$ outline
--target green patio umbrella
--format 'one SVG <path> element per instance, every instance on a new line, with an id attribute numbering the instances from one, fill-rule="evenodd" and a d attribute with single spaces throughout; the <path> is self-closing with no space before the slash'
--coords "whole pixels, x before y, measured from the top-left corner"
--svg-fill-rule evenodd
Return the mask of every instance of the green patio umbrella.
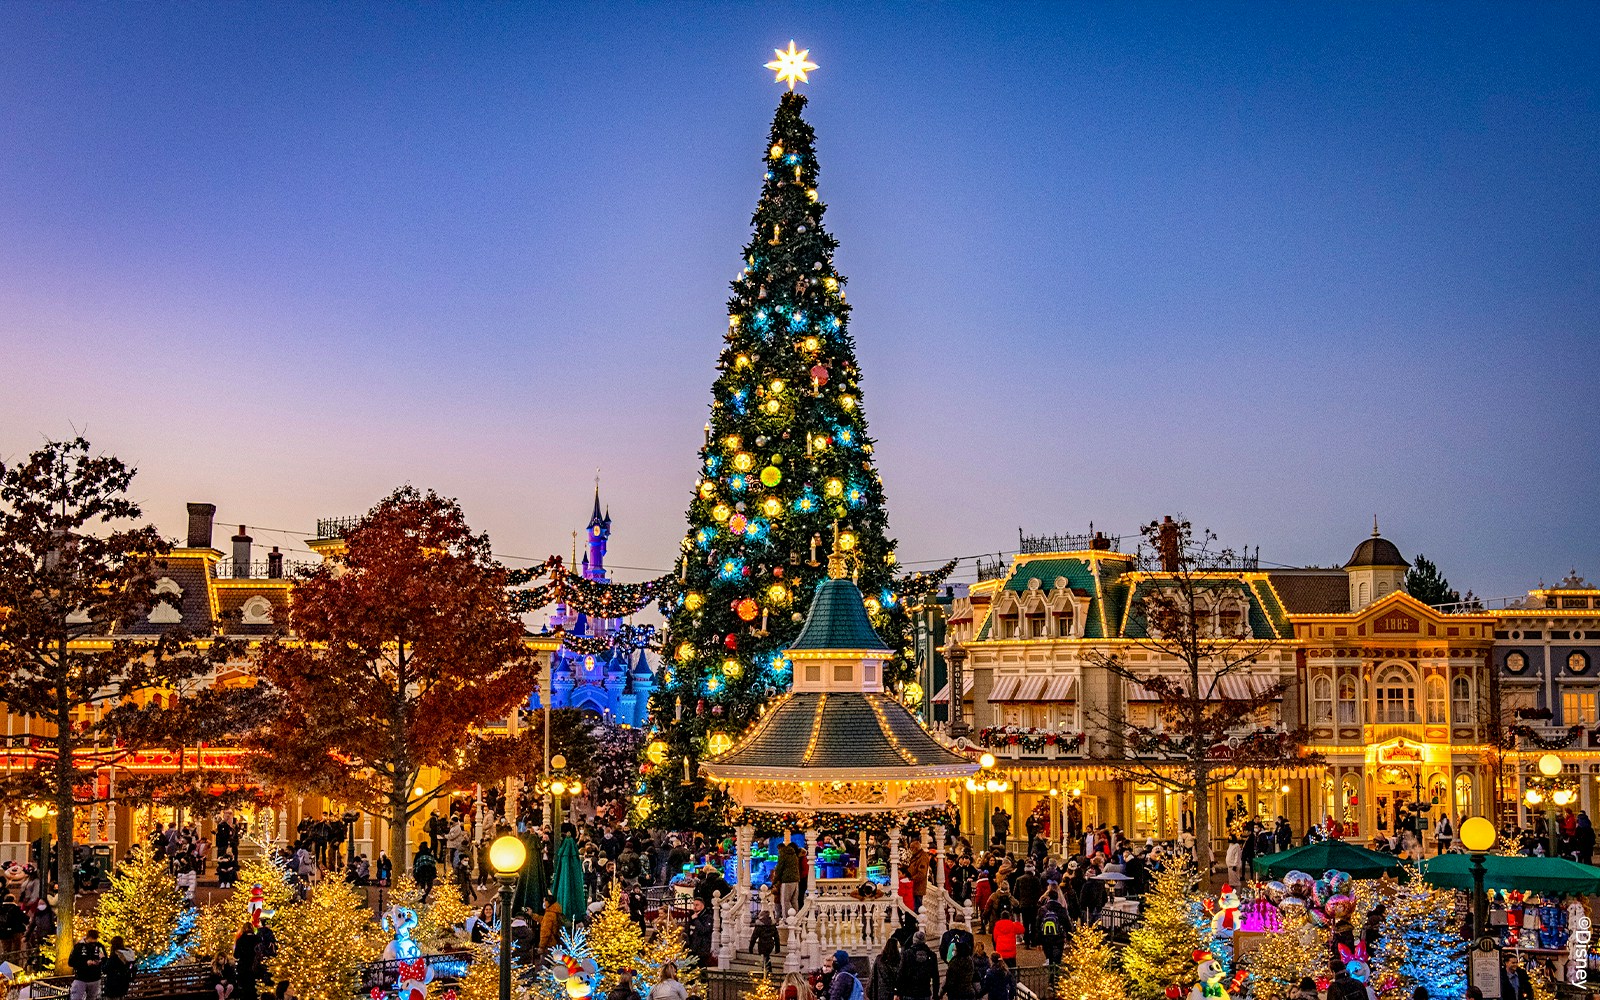
<path id="1" fill-rule="evenodd" d="M 1257 857 L 1252 861 L 1252 867 L 1258 876 L 1279 880 L 1290 871 L 1302 871 L 1317 877 L 1330 870 L 1344 871 L 1356 879 L 1375 879 L 1387 873 L 1398 875 L 1402 863 L 1393 856 L 1335 840 L 1327 840 L 1290 850 Z"/>
<path id="2" fill-rule="evenodd" d="M 1490 889 L 1509 889 L 1577 895 L 1600 895 L 1600 868 L 1561 858 L 1488 855 L 1484 859 L 1485 872 L 1484 887 Z M 1421 868 L 1424 880 L 1434 886 L 1468 891 L 1472 889 L 1471 856 L 1467 854 L 1446 854 L 1422 861 Z"/>
<path id="3" fill-rule="evenodd" d="M 530 832 L 519 835 L 527 852 L 527 860 L 518 878 L 513 905 L 513 912 L 527 908 L 537 912 L 542 911 L 548 887 L 548 879 L 543 856 L 543 840 L 537 833 Z"/>
<path id="4" fill-rule="evenodd" d="M 553 864 L 552 892 L 562 908 L 563 918 L 569 921 L 584 914 L 586 907 L 587 895 L 585 890 L 583 870 L 574 839 L 569 835 L 563 837 L 556 851 Z"/>

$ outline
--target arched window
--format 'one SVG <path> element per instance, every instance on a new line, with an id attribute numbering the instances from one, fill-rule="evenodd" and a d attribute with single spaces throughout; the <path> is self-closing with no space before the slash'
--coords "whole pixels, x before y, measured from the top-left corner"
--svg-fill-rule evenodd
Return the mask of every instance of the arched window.
<path id="1" fill-rule="evenodd" d="M 1474 719 L 1472 689 L 1471 680 L 1466 676 L 1457 676 L 1452 682 L 1452 702 L 1451 711 L 1452 717 L 1456 724 L 1470 724 Z"/>
<path id="2" fill-rule="evenodd" d="M 1358 608 L 1366 606 L 1369 602 L 1369 592 L 1367 582 L 1360 582 L 1357 587 L 1357 604 Z"/>
<path id="3" fill-rule="evenodd" d="M 1319 675 L 1314 678 L 1312 687 L 1313 715 L 1313 723 L 1331 725 L 1333 720 L 1333 689 L 1331 679 L 1325 675 Z"/>
<path id="4" fill-rule="evenodd" d="M 1472 782 L 1470 776 L 1462 773 L 1455 778 L 1455 809 L 1458 816 L 1469 815 L 1473 814 L 1472 791 Z"/>
<path id="5" fill-rule="evenodd" d="M 1376 700 L 1376 721 L 1380 723 L 1413 723 L 1417 721 L 1417 693 L 1414 679 L 1406 668 L 1398 664 L 1390 664 L 1380 672 L 1375 686 Z"/>
<path id="6" fill-rule="evenodd" d="M 1074 607 L 1069 604 L 1057 612 L 1055 620 L 1057 636 L 1065 638 L 1073 636 L 1073 625 Z"/>
<path id="7" fill-rule="evenodd" d="M 1353 725 L 1358 723 L 1358 705 L 1356 695 L 1356 684 L 1354 678 L 1348 674 L 1339 678 L 1338 691 L 1338 712 L 1340 724 Z"/>
<path id="8" fill-rule="evenodd" d="M 1437 674 L 1426 678 L 1426 723 L 1442 725 L 1446 722 L 1445 711 L 1445 680 Z"/>

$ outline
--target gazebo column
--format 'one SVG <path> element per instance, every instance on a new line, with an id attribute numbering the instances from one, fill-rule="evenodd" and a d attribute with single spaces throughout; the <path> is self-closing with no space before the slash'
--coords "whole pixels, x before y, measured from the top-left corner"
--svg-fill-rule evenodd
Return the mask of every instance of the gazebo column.
<path id="1" fill-rule="evenodd" d="M 804 832 L 806 846 L 807 868 L 805 881 L 808 887 L 807 897 L 815 898 L 819 893 L 817 884 L 818 880 L 816 873 L 816 850 L 817 830 L 808 827 Z"/>
<path id="2" fill-rule="evenodd" d="M 736 876 L 740 887 L 748 890 L 752 884 L 752 872 L 751 865 L 752 859 L 754 827 L 750 825 L 742 825 L 736 828 L 735 848 L 736 852 Z"/>
<path id="3" fill-rule="evenodd" d="M 897 827 L 891 829 L 888 834 L 889 872 L 889 881 L 888 890 L 892 895 L 899 896 L 900 846 L 902 831 Z"/>

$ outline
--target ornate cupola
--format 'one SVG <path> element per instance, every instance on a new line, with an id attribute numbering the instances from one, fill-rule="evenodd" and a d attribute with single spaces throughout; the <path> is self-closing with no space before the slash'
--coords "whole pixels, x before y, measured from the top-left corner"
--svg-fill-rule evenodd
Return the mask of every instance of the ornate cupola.
<path id="1" fill-rule="evenodd" d="M 1395 544 L 1379 534 L 1376 515 L 1371 536 L 1358 545 L 1344 567 L 1348 577 L 1350 610 L 1358 611 L 1395 591 L 1404 589 L 1404 580 L 1409 564 L 1403 557 Z"/>
<path id="2" fill-rule="evenodd" d="M 893 652 L 871 626 L 861 592 L 848 577 L 845 558 L 836 545 L 829 561 L 829 577 L 818 586 L 802 630 L 784 655 L 793 663 L 793 690 L 771 705 L 751 729 L 726 752 L 701 762 L 700 772 L 725 785 L 738 804 L 755 812 L 907 812 L 944 806 L 950 781 L 972 775 L 978 766 L 939 743 L 900 702 L 883 693 L 882 668 Z"/>

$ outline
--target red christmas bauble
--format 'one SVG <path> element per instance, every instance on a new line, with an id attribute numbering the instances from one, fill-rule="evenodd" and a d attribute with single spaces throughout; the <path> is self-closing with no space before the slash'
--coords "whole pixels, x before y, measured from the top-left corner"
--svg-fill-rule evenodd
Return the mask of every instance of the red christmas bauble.
<path id="1" fill-rule="evenodd" d="M 826 384 L 829 378 L 829 370 L 824 366 L 820 364 L 815 366 L 809 371 L 812 378 L 818 385 L 822 385 Z"/>
<path id="2" fill-rule="evenodd" d="M 738 637 L 734 634 L 731 633 L 726 636 L 724 642 L 727 649 L 732 650 L 736 650 L 738 646 Z"/>

